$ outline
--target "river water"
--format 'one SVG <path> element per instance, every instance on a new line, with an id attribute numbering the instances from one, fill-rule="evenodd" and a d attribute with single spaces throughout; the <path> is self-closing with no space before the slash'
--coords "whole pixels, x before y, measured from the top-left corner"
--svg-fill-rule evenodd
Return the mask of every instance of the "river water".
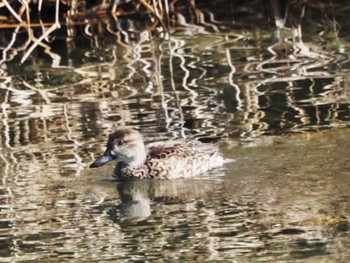
<path id="1" fill-rule="evenodd" d="M 121 30 L 116 32 L 109 20 L 62 27 L 36 48 L 24 62 L 20 63 L 28 47 L 29 32 L 26 28 L 2 28 L 0 76 L 0 262 L 59 262 L 64 261 L 165 262 L 350 262 L 349 224 L 350 210 L 350 128 L 350 47 L 350 29 L 346 12 L 349 8 L 340 1 L 322 5 L 309 1 L 302 19 L 302 39 L 294 39 L 290 29 L 278 29 L 268 21 L 259 1 L 234 6 L 230 1 L 221 1 L 217 6 L 200 5 L 178 16 L 177 24 L 172 26 L 171 35 L 157 37 L 145 30 L 140 32 Z M 108 134 L 117 127 L 126 125 L 139 129 L 147 142 L 183 139 L 218 143 L 224 157 L 235 160 L 221 168 L 190 179 L 166 180 L 137 180 L 118 182 L 109 180 L 114 163 L 91 171 L 88 166 L 104 149 Z M 36 34 L 42 29 L 34 28 Z"/>

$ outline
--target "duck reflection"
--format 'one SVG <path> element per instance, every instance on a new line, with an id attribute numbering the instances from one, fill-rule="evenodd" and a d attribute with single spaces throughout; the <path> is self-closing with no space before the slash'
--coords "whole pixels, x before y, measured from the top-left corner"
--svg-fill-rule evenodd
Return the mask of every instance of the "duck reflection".
<path id="1" fill-rule="evenodd" d="M 117 188 L 121 203 L 119 205 L 112 208 L 108 212 L 113 222 L 119 223 L 136 222 L 144 220 L 151 216 L 153 211 L 152 207 L 161 204 L 163 208 L 168 205 L 170 210 L 171 205 L 190 203 L 203 198 L 207 196 L 209 192 L 216 188 L 213 185 L 213 180 L 184 180 L 152 180 L 145 179 L 141 180 L 135 179 L 135 180 L 118 181 Z"/>

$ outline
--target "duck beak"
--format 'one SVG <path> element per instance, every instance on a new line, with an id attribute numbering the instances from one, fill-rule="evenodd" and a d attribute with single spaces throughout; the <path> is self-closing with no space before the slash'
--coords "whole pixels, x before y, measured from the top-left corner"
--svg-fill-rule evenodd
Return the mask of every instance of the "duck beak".
<path id="1" fill-rule="evenodd" d="M 98 158 L 88 167 L 93 168 L 99 167 L 111 161 L 116 159 L 116 157 L 111 154 L 110 150 L 106 150 L 102 156 Z"/>

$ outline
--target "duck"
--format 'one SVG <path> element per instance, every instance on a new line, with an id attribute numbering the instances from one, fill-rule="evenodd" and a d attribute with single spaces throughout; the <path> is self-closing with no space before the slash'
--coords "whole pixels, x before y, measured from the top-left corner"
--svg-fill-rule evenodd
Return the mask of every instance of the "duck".
<path id="1" fill-rule="evenodd" d="M 223 156 L 218 150 L 215 144 L 195 142 L 171 142 L 157 143 L 146 146 L 143 137 L 140 132 L 132 128 L 126 127 L 120 127 L 109 136 L 105 152 L 91 164 L 89 168 L 96 168 L 112 161 L 116 161 L 116 165 L 112 175 L 114 178 L 123 179 L 133 178 L 146 179 L 168 179 L 187 178 L 197 176 L 210 170 L 222 166 L 225 162 Z"/>

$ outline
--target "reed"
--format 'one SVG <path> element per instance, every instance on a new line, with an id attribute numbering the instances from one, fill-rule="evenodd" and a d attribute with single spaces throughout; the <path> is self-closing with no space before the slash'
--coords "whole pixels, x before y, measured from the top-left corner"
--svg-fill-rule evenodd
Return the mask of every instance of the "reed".
<path id="1" fill-rule="evenodd" d="M 26 47 L 21 60 L 22 64 L 26 60 L 37 46 L 43 46 L 53 32 L 62 27 L 71 27 L 79 25 L 92 24 L 97 22 L 106 21 L 107 25 L 111 19 L 117 22 L 121 19 L 126 20 L 135 20 L 142 21 L 142 24 L 146 26 L 148 31 L 153 34 L 159 32 L 167 33 L 171 25 L 170 20 L 171 14 L 175 8 L 174 2 L 170 2 L 167 0 L 156 0 L 120 1 L 106 0 L 94 1 L 97 3 L 92 4 L 88 1 L 68 0 L 53 0 L 45 1 L 39 0 L 35 1 L 29 0 L 22 0 L 18 1 L 10 0 L 3 0 L 0 4 L 0 29 L 19 30 L 21 27 L 27 30 L 30 42 Z M 32 31 L 41 27 L 41 33 L 39 37 Z M 191 5 L 190 1 L 182 3 L 182 5 Z"/>

